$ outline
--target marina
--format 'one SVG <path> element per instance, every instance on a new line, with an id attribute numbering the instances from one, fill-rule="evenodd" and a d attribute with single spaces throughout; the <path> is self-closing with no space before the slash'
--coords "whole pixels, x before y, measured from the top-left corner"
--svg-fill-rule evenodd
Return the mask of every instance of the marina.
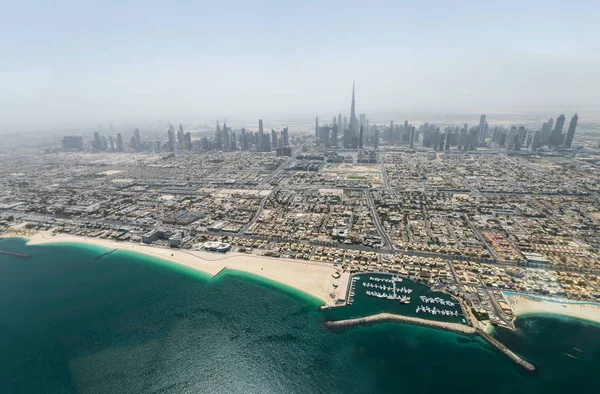
<path id="1" fill-rule="evenodd" d="M 431 308 L 428 306 L 418 306 L 416 309 L 416 313 L 424 312 L 425 313 L 429 313 L 433 315 L 437 315 L 454 316 L 459 316 L 459 314 L 457 310 L 452 311 L 450 310 L 442 310 L 438 309 L 435 307 Z"/>
<path id="2" fill-rule="evenodd" d="M 421 301 L 425 303 L 435 303 L 447 306 L 451 306 L 451 307 L 455 306 L 455 303 L 451 301 L 443 300 L 442 298 L 438 297 L 432 298 L 424 296 L 420 296 Z"/>
<path id="3" fill-rule="evenodd" d="M 341 320 L 383 313 L 390 313 L 459 324 L 465 324 L 461 310 L 458 304 L 447 294 L 434 291 L 429 287 L 396 274 L 377 272 L 363 272 L 352 275 L 344 272 L 340 278 L 338 294 L 339 299 L 344 297 L 343 301 L 338 299 L 337 305 L 343 307 L 330 309 L 327 314 L 328 320 Z"/>

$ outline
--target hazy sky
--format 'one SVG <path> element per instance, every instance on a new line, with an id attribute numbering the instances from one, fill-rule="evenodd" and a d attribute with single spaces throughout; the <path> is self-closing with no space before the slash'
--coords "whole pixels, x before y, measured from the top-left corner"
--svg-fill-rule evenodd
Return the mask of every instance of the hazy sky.
<path id="1" fill-rule="evenodd" d="M 23 124 L 47 124 L 133 121 L 145 118 L 199 121 L 230 116 L 256 118 L 283 115 L 319 115 L 327 119 L 339 112 L 349 113 L 352 78 L 356 79 L 358 112 L 406 111 L 523 112 L 547 109 L 570 110 L 600 109 L 600 6 L 597 1 L 498 1 L 494 6 L 481 1 L 353 1 L 349 0 L 295 1 L 132 1 L 23 1 L 4 3 L 0 18 L 0 126 Z"/>

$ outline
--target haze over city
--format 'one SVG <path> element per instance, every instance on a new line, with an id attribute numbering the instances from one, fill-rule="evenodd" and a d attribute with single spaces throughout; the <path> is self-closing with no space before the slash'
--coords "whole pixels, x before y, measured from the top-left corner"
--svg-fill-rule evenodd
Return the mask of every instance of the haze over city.
<path id="1" fill-rule="evenodd" d="M 31 126 L 136 122 L 159 119 L 212 124 L 216 118 L 234 117 L 238 119 L 303 118 L 347 112 L 351 81 L 356 78 L 360 109 L 383 122 L 393 113 L 539 113 L 543 115 L 559 112 L 585 114 L 585 120 L 598 120 L 600 79 L 599 12 L 593 2 L 504 2 L 498 5 L 483 5 L 479 2 L 430 2 L 415 4 L 393 1 L 339 1 L 317 2 L 236 1 L 177 4 L 152 1 L 123 4 L 86 4 L 74 1 L 53 2 L 11 2 L 0 27 L 5 57 L 0 68 L 0 118 L 3 132 Z"/>

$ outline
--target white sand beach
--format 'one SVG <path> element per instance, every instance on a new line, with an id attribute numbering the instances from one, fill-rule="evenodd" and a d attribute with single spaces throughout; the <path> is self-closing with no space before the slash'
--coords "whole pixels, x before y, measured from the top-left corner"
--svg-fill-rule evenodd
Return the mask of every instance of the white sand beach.
<path id="1" fill-rule="evenodd" d="M 516 316 L 522 316 L 540 314 L 549 314 L 562 315 L 574 318 L 600 323 L 600 304 L 582 304 L 554 302 L 536 299 L 522 295 L 511 295 L 504 296 Z"/>
<path id="2" fill-rule="evenodd" d="M 242 271 L 269 279 L 304 292 L 320 300 L 327 305 L 333 305 L 336 298 L 331 298 L 330 293 L 337 294 L 333 284 L 340 281 L 331 276 L 339 270 L 330 264 L 318 263 L 300 260 L 292 260 L 251 255 L 239 253 L 229 253 L 225 254 L 156 247 L 128 242 L 119 242 L 103 239 L 76 236 L 65 234 L 52 235 L 51 231 L 43 231 L 27 237 L 29 245 L 57 243 L 83 243 L 96 245 L 111 249 L 129 250 L 160 258 L 180 265 L 192 268 L 210 275 L 215 275 L 224 268 Z"/>

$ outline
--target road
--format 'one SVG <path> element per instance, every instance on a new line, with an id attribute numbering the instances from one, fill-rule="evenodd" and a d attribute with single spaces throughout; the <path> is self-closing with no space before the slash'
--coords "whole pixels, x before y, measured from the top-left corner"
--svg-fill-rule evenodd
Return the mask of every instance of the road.
<path id="1" fill-rule="evenodd" d="M 438 258 L 448 261 L 467 261 L 507 267 L 516 267 L 515 263 L 510 261 L 494 259 L 486 259 L 469 256 L 452 255 L 421 251 L 392 249 L 387 233 L 383 231 L 384 237 L 381 239 L 388 243 L 386 247 L 378 249 L 362 245 L 352 245 L 330 242 L 300 240 L 286 237 L 271 237 L 221 232 L 197 231 L 195 233 L 199 235 L 226 236 L 282 242 L 286 242 L 329 247 L 348 250 L 356 250 L 386 254 L 393 254 L 397 253 L 410 256 Z M 177 226 L 164 224 L 154 224 L 144 225 L 132 222 L 100 219 L 74 218 L 57 218 L 51 215 L 34 213 L 25 213 L 18 211 L 0 210 L 0 212 L 13 215 L 16 219 L 50 225 L 57 219 L 63 221 L 67 224 L 80 224 L 91 223 L 110 227 L 115 230 L 128 227 L 143 231 L 147 231 L 159 227 L 165 229 L 176 230 L 182 228 Z M 600 269 L 581 269 L 564 266 L 550 266 L 542 264 L 533 264 L 521 263 L 518 267 L 568 272 L 585 273 L 600 275 Z M 375 221 L 376 225 L 382 226 L 379 222 Z M 372 215 L 377 213 L 372 211 Z"/>
<path id="2" fill-rule="evenodd" d="M 478 274 L 478 279 L 479 279 L 482 285 L 480 287 L 486 294 L 489 297 L 491 305 L 493 309 L 496 316 L 505 324 L 510 327 L 512 327 L 512 323 L 511 321 L 507 321 L 501 311 L 493 295 L 489 291 L 487 287 L 483 285 L 483 283 L 479 275 Z"/>
<path id="3" fill-rule="evenodd" d="M 239 231 L 238 234 L 244 234 L 258 219 L 262 213 L 264 208 L 264 205 L 268 198 L 274 193 L 276 193 L 277 189 L 275 189 L 268 195 L 262 198 L 258 209 L 255 215 L 252 220 Z"/>
<path id="4" fill-rule="evenodd" d="M 371 211 L 372 219 L 382 240 L 385 243 L 383 248 L 387 249 L 394 250 L 394 246 L 389 237 L 387 233 L 381 224 L 380 219 L 376 210 L 374 202 L 372 197 L 369 191 L 365 191 L 365 195 L 370 211 Z"/>
<path id="5" fill-rule="evenodd" d="M 380 163 L 383 184 L 382 182 L 382 189 L 386 190 L 389 189 L 389 184 L 387 172 L 385 168 L 385 153 L 381 152 L 378 152 L 378 159 Z"/>

